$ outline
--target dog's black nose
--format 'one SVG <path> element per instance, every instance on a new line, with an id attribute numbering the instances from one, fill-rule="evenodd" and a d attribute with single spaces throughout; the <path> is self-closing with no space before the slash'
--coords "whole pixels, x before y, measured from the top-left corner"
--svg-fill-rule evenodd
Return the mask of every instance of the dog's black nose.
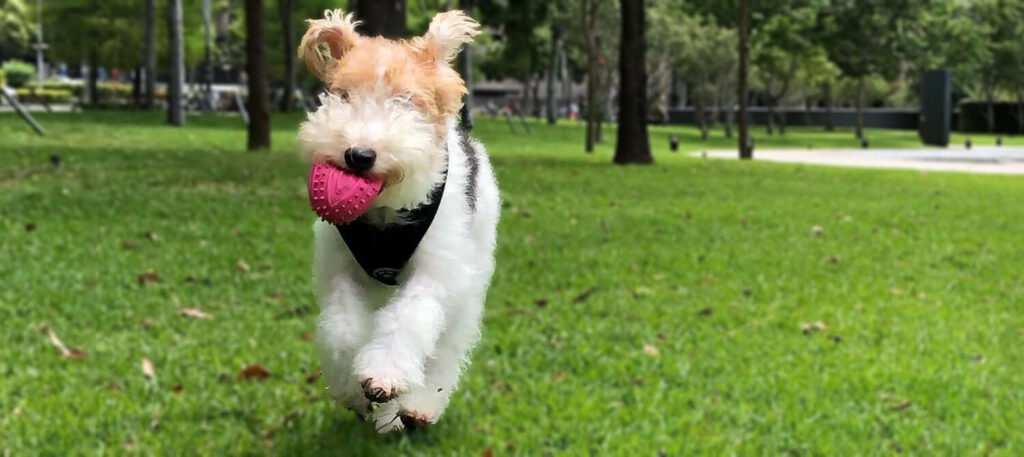
<path id="1" fill-rule="evenodd" d="M 347 166 L 353 171 L 358 173 L 366 171 L 373 167 L 376 157 L 376 152 L 370 149 L 358 148 L 350 148 L 345 151 L 344 156 Z"/>

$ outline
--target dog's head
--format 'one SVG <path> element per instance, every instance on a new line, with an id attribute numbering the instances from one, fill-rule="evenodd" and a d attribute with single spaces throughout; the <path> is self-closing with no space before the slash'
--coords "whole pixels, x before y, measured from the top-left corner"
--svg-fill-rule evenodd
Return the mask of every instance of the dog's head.
<path id="1" fill-rule="evenodd" d="M 448 125 L 462 106 L 462 96 L 468 92 L 463 81 L 450 64 L 464 44 L 471 42 L 478 33 L 479 24 L 458 10 L 439 14 L 431 21 L 427 34 L 410 41 L 361 36 L 356 31 L 352 15 L 337 10 L 325 12 L 324 19 L 311 20 L 299 48 L 299 56 L 313 73 L 325 83 L 327 91 L 321 98 L 322 105 L 300 128 L 300 138 L 308 158 L 314 162 L 329 162 L 355 173 L 382 180 L 385 186 L 373 206 L 398 209 L 414 207 L 426 200 L 433 187 L 442 179 L 446 161 L 444 142 Z"/>

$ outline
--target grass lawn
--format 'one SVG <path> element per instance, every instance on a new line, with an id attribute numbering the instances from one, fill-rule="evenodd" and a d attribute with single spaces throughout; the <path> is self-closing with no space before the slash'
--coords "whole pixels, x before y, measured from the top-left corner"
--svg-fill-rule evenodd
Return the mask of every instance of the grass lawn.
<path id="1" fill-rule="evenodd" d="M 656 166 L 610 166 L 611 140 L 591 156 L 581 152 L 582 127 L 535 125 L 532 137 L 511 136 L 503 121 L 479 120 L 478 134 L 492 153 L 505 199 L 495 278 L 490 292 L 482 341 L 442 423 L 422 433 L 382 436 L 330 401 L 315 373 L 319 365 L 309 337 L 317 316 L 310 276 L 311 214 L 305 197 L 306 167 L 296 158 L 294 136 L 299 117 L 275 118 L 275 153 L 244 153 L 245 134 L 237 118 L 190 118 L 187 129 L 164 128 L 161 113 L 90 113 L 39 116 L 52 135 L 38 139 L 13 115 L 0 115 L 0 455 L 144 454 L 149 455 L 630 455 L 1024 455 L 1024 205 L 1024 181 L 1014 177 L 824 168 L 784 164 L 702 160 L 667 152 L 667 134 L 681 132 L 686 150 L 732 147 L 724 138 L 701 145 L 693 128 L 654 128 Z M 785 138 L 758 136 L 758 147 L 857 147 L 849 131 L 832 134 L 797 129 Z M 917 146 L 915 132 L 872 132 L 873 146 Z M 63 357 L 47 336 L 50 331 L 85 357 Z M 254 363 L 271 372 L 266 379 L 244 379 L 239 372 Z M 183 318 L 182 308 L 199 308 L 213 318 Z M 143 375 L 142 359 L 151 359 L 154 377 Z M 60 154 L 65 166 L 50 168 L 49 155 Z"/>

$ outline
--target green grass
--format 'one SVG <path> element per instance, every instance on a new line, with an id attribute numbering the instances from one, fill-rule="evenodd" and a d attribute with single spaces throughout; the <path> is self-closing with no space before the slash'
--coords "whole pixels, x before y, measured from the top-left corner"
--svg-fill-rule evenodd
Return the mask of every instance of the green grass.
<path id="1" fill-rule="evenodd" d="M 499 238 L 498 267 L 488 299 L 483 339 L 443 420 L 427 432 L 383 437 L 328 400 L 321 381 L 304 380 L 319 367 L 314 348 L 302 335 L 315 330 L 316 309 L 310 277 L 311 221 L 305 195 L 306 167 L 296 159 L 294 136 L 298 118 L 275 118 L 274 153 L 244 153 L 245 134 L 237 118 L 190 118 L 187 129 L 164 128 L 161 114 L 90 113 L 39 116 L 52 135 L 38 139 L 12 114 L 0 118 L 0 455 L 146 454 L 419 455 L 631 455 L 1017 455 L 1024 453 L 1024 287 L 1024 210 L 1020 178 L 703 160 L 667 153 L 667 134 L 681 132 L 687 151 L 732 146 L 722 138 L 702 145 L 691 128 L 654 128 L 656 166 L 609 166 L 613 132 L 593 156 L 581 153 L 581 127 L 535 125 L 532 137 L 511 136 L 502 121 L 480 120 L 478 133 L 492 153 L 505 200 Z M 785 138 L 759 136 L 759 147 L 856 146 L 849 131 L 832 134 L 797 129 Z M 914 132 L 870 132 L 875 146 L 916 146 Z M 47 338 L 47 326 L 69 346 L 87 352 L 86 360 L 63 359 Z M 238 371 L 257 362 L 273 374 L 263 381 L 238 379 Z M 185 319 L 177 310 L 196 306 L 215 316 L 209 320 Z M 145 378 L 139 365 L 145 356 L 155 363 L 156 379 Z M 162 281 L 140 286 L 137 277 L 151 268 Z M 828 328 L 804 334 L 799 324 L 820 321 Z M 57 171 L 47 165 L 50 154 L 61 154 L 65 165 Z"/>

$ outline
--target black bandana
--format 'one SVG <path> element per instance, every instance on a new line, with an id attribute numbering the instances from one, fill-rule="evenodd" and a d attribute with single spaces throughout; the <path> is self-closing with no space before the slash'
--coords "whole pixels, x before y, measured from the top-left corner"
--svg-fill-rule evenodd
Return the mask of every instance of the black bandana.
<path id="1" fill-rule="evenodd" d="M 395 286 L 397 277 L 413 254 L 433 221 L 441 201 L 447 180 L 447 168 L 444 174 L 444 180 L 432 190 L 429 202 L 412 209 L 398 211 L 403 219 L 403 223 L 391 224 L 381 227 L 368 223 L 361 218 L 346 224 L 334 224 L 357 262 L 369 276 L 386 285 Z"/>

